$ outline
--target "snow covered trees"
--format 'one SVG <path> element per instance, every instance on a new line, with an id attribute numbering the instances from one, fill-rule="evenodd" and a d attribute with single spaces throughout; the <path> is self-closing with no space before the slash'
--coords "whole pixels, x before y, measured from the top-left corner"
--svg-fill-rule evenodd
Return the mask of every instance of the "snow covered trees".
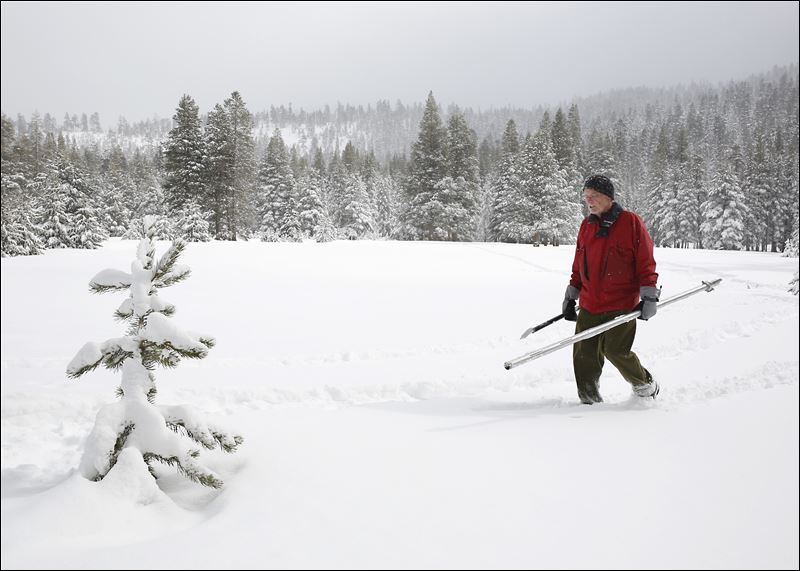
<path id="1" fill-rule="evenodd" d="M 3 219 L 0 229 L 0 253 L 1 257 L 23 255 L 35 255 L 41 253 L 44 246 L 36 233 L 36 228 L 27 217 L 25 214 L 21 214 L 16 217 L 6 221 L 5 216 L 5 212 L 2 213 Z"/>
<path id="2" fill-rule="evenodd" d="M 499 173 L 494 183 L 494 202 L 490 229 L 493 237 L 497 240 L 508 242 L 541 242 L 557 244 L 573 237 L 579 224 L 580 208 L 577 196 L 569 181 L 567 172 L 560 167 L 551 140 L 549 123 L 545 120 L 537 135 L 527 137 L 520 148 L 515 123 L 509 120 L 503 139 Z"/>
<path id="3" fill-rule="evenodd" d="M 95 189 L 91 187 L 84 172 L 68 162 L 62 159 L 51 165 L 49 171 L 42 182 L 41 197 L 44 201 L 45 209 L 42 225 L 46 247 L 51 248 L 77 248 L 96 249 L 108 237 L 99 220 L 95 197 Z"/>
<path id="4" fill-rule="evenodd" d="M 517 158 L 520 148 L 520 144 L 516 124 L 512 119 L 507 122 L 504 134 L 502 139 L 501 154 L 497 177 L 493 182 L 493 206 L 489 226 L 489 230 L 493 240 L 508 242 L 518 242 L 522 240 L 521 232 L 517 231 L 521 217 L 520 211 L 522 203 L 519 175 L 517 171 Z"/>
<path id="5" fill-rule="evenodd" d="M 40 253 L 44 246 L 38 234 L 41 230 L 35 226 L 30 219 L 31 210 L 25 207 L 25 189 L 27 181 L 25 176 L 17 162 L 10 159 L 10 149 L 15 140 L 13 124 L 2 114 L 2 173 L 2 177 L 0 181 L 0 191 L 2 198 L 0 205 L 0 253 L 1 257 L 21 255 L 34 255 Z"/>
<path id="6" fill-rule="evenodd" d="M 165 177 L 163 186 L 166 201 L 171 213 L 182 210 L 188 201 L 193 201 L 199 204 L 204 202 L 205 196 L 204 151 L 203 147 L 202 126 L 197 105 L 190 95 L 183 95 L 173 118 L 175 125 L 168 135 L 163 147 Z"/>
<path id="7" fill-rule="evenodd" d="M 707 200 L 703 204 L 703 221 L 701 228 L 704 246 L 711 249 L 727 249 L 738 250 L 744 247 L 746 220 L 750 212 L 747 202 L 738 177 L 730 164 L 720 170 L 714 178 L 710 187 Z"/>
<path id="8" fill-rule="evenodd" d="M 229 123 L 229 129 L 230 139 L 227 146 L 230 157 L 231 176 L 230 185 L 231 191 L 228 197 L 227 219 L 228 225 L 229 239 L 235 240 L 240 234 L 247 237 L 254 222 L 255 213 L 252 204 L 252 198 L 257 168 L 255 157 L 255 145 L 252 133 L 253 129 L 253 121 L 252 116 L 238 91 L 234 91 L 224 102 L 224 106 Z"/>
<path id="9" fill-rule="evenodd" d="M 461 241 L 474 239 L 476 231 L 476 216 L 478 211 L 479 173 L 476 134 L 469 127 L 463 115 L 459 113 L 453 113 L 448 120 L 446 150 L 447 177 L 438 183 L 439 198 L 443 202 L 448 239 Z"/>
<path id="10" fill-rule="evenodd" d="M 477 227 L 478 193 L 479 180 L 476 137 L 460 113 L 454 113 L 449 119 L 447 128 L 443 127 L 438 108 L 432 93 L 429 93 L 419 131 L 419 137 L 412 147 L 410 173 L 405 186 L 406 205 L 401 217 L 407 236 L 412 239 L 429 240 L 472 240 Z"/>
<path id="11" fill-rule="evenodd" d="M 791 236 L 787 243 L 783 255 L 789 257 L 798 257 L 798 243 L 799 239 L 798 220 L 796 217 L 794 223 L 794 228 Z M 800 291 L 800 272 L 796 271 L 789 285 L 789 291 L 797 296 Z"/>
<path id="12" fill-rule="evenodd" d="M 77 378 L 101 364 L 112 370 L 123 370 L 118 402 L 104 406 L 98 414 L 81 462 L 80 471 L 86 478 L 97 481 L 105 477 L 125 455 L 124 470 L 146 470 L 155 477 L 154 463 L 160 463 L 176 467 L 179 472 L 191 480 L 216 489 L 222 485 L 220 478 L 198 461 L 199 450 L 189 449 L 183 440 L 187 437 L 206 449 L 220 448 L 227 452 L 234 452 L 243 440 L 241 436 L 231 435 L 201 420 L 196 414 L 186 407 L 156 405 L 155 366 L 176 367 L 181 358 L 202 359 L 216 342 L 211 337 L 182 330 L 168 319 L 175 311 L 175 306 L 158 298 L 158 290 L 187 279 L 190 269 L 176 263 L 186 244 L 177 239 L 160 259 L 155 256 L 155 219 L 147 216 L 144 221 L 145 237 L 140 241 L 130 272 L 108 269 L 101 271 L 90 281 L 90 289 L 97 293 L 129 290 L 129 295 L 114 314 L 116 318 L 129 324 L 126 336 L 109 339 L 101 343 L 89 342 L 80 350 L 67 367 L 67 376 Z"/>
<path id="13" fill-rule="evenodd" d="M 258 189 L 256 195 L 256 202 L 257 214 L 260 220 L 259 229 L 264 240 L 271 241 L 282 239 L 297 239 L 296 231 L 298 223 L 298 206 L 295 195 L 295 180 L 290 165 L 287 150 L 279 131 L 275 130 L 270 140 L 258 174 Z"/>
<path id="14" fill-rule="evenodd" d="M 204 242 L 212 240 L 210 232 L 210 224 L 205 218 L 199 205 L 194 200 L 186 203 L 180 212 L 175 225 L 175 233 L 177 237 L 189 242 Z"/>
<path id="15" fill-rule="evenodd" d="M 239 235 L 248 236 L 255 215 L 251 204 L 256 171 L 254 144 L 252 133 L 252 117 L 239 93 L 234 91 L 222 106 L 217 104 L 213 111 L 209 113 L 205 134 L 205 147 L 206 155 L 205 174 L 209 198 L 209 209 L 213 211 L 212 224 L 212 231 L 217 239 L 236 240 Z"/>
<path id="16" fill-rule="evenodd" d="M 568 242 L 574 238 L 576 201 L 583 178 L 597 172 L 613 178 L 621 206 L 641 214 L 658 246 L 728 248 L 778 252 L 786 248 L 798 210 L 797 67 L 791 67 L 727 86 L 659 91 L 646 90 L 597 96 L 554 112 L 545 108 L 470 110 L 449 106 L 445 115 L 430 92 L 425 105 L 379 102 L 376 108 L 344 105 L 312 112 L 280 107 L 251 115 L 238 91 L 210 110 L 204 124 L 193 98 L 183 95 L 173 118 L 130 124 L 121 118 L 116 131 L 101 132 L 98 114 L 66 115 L 60 127 L 50 115 L 2 119 L 2 255 L 34 254 L 45 248 L 95 248 L 104 235 L 140 238 L 142 215 L 169 217 L 161 235 L 204 240 L 206 220 L 212 239 L 239 239 L 259 235 L 269 240 L 370 238 Z M 748 210 L 727 211 L 721 205 L 727 195 L 741 202 Z"/>
<path id="17" fill-rule="evenodd" d="M 410 172 L 405 188 L 406 207 L 401 220 L 405 226 L 405 233 L 412 239 L 432 240 L 445 238 L 437 224 L 437 218 L 441 211 L 441 206 L 435 201 L 436 185 L 446 175 L 445 144 L 446 131 L 443 127 L 437 105 L 432 93 L 429 93 L 420 126 L 418 139 L 412 146 Z"/>

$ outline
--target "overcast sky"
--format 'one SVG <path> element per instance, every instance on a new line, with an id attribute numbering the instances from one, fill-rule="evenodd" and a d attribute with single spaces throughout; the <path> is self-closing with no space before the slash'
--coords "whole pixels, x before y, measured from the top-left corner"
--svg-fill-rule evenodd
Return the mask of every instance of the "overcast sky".
<path id="1" fill-rule="evenodd" d="M 554 3 L 451 2 L 445 3 L 246 3 L 224 2 L 148 3 L 94 2 L 88 3 L 2 2 L 2 111 L 8 115 L 51 112 L 60 121 L 64 113 L 99 112 L 104 127 L 115 126 L 119 114 L 131 121 L 172 115 L 182 93 L 191 94 L 204 113 L 237 89 L 253 112 L 282 104 L 312 109 L 339 102 L 365 105 L 383 99 L 407 103 L 423 101 L 430 89 L 440 103 L 479 107 L 511 105 L 525 107 L 568 102 L 574 97 L 630 86 L 659 87 L 694 81 L 716 82 L 737 79 L 798 61 L 798 2 Z"/>

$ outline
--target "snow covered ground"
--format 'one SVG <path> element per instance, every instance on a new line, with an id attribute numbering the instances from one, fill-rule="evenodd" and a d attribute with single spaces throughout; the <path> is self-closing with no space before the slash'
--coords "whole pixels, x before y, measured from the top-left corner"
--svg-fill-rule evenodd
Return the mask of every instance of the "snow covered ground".
<path id="1" fill-rule="evenodd" d="M 239 453 L 203 452 L 207 462 L 227 483 L 221 492 L 205 489 L 166 471 L 158 489 L 143 481 L 109 477 L 95 484 L 76 473 L 84 441 L 100 406 L 113 400 L 119 376 L 101 368 L 77 380 L 66 380 L 64 368 L 84 343 L 121 335 L 124 328 L 110 317 L 126 294 L 90 295 L 87 281 L 103 268 L 129 269 L 137 242 L 112 240 L 99 251 L 48 251 L 44 256 L 2 259 L 2 568 L 10 568 L 732 568 L 798 568 L 798 524 L 798 298 L 785 291 L 799 261 L 772 254 L 656 249 L 664 298 L 718 277 L 724 278 L 717 291 L 692 296 L 640 324 L 635 349 L 663 387 L 654 404 L 632 399 L 628 386 L 609 364 L 600 383 L 606 403 L 589 407 L 577 403 L 568 348 L 506 372 L 503 362 L 571 334 L 572 324 L 561 321 L 520 342 L 521 331 L 559 313 L 573 249 L 499 244 L 356 242 L 286 244 L 230 243 L 190 244 L 180 261 L 194 270 L 189 280 L 161 292 L 178 310 L 173 319 L 183 327 L 217 337 L 207 359 L 156 372 L 159 404 L 188 404 L 246 437 Z"/>

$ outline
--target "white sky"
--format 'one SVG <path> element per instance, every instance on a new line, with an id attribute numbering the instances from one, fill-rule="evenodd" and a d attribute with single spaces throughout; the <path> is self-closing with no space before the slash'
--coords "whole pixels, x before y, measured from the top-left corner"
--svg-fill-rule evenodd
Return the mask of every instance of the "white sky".
<path id="1" fill-rule="evenodd" d="M 551 104 L 609 89 L 642 85 L 657 87 L 697 81 L 727 81 L 798 61 L 798 2 L 521 3 L 511 2 L 261 3 L 110 3 L 2 2 L 2 111 L 9 115 L 51 112 L 60 120 L 64 113 L 99 112 L 104 126 L 114 124 L 121 113 L 131 122 L 155 115 L 171 117 L 182 93 L 192 94 L 204 113 L 237 89 L 253 112 L 284 103 L 309 109 L 342 102 L 367 105 L 380 99 L 422 102 L 430 89 L 440 102 L 476 107 Z"/>

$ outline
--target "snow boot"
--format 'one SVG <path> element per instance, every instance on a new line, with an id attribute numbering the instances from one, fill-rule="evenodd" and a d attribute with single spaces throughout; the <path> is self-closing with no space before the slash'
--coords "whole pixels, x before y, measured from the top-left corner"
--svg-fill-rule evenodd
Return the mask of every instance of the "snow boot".
<path id="1" fill-rule="evenodd" d="M 633 391 L 638 397 L 647 398 L 651 398 L 655 399 L 660 391 L 660 387 L 657 382 L 651 376 L 651 380 L 649 383 L 641 385 L 633 385 Z"/>

